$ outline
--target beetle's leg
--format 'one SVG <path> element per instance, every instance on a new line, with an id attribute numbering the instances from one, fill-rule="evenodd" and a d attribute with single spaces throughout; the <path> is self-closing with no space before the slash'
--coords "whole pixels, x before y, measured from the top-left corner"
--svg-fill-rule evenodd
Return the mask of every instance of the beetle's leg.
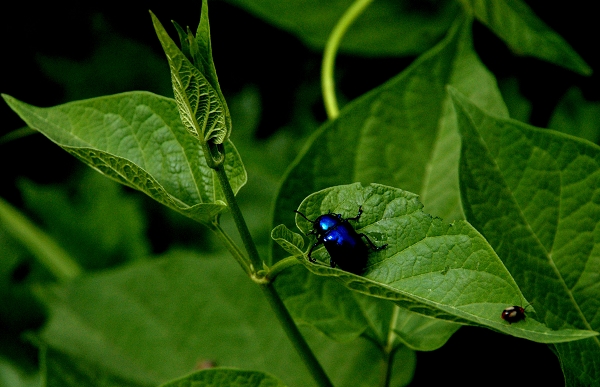
<path id="1" fill-rule="evenodd" d="M 310 262 L 315 263 L 316 261 L 316 259 L 312 258 L 311 254 L 315 247 L 317 247 L 322 242 L 318 241 L 312 245 L 308 253 L 308 258 Z"/>
<path id="2" fill-rule="evenodd" d="M 355 217 L 351 218 L 347 218 L 347 220 L 351 220 L 358 221 L 363 212 L 362 207 L 363 206 L 359 206 L 358 214 Z"/>
<path id="3" fill-rule="evenodd" d="M 376 251 L 379 251 L 384 249 L 387 248 L 388 244 L 385 244 L 381 246 L 376 246 L 370 239 L 366 234 L 361 234 L 357 234 L 361 237 L 364 237 L 368 242 L 370 245 L 370 247 Z"/>

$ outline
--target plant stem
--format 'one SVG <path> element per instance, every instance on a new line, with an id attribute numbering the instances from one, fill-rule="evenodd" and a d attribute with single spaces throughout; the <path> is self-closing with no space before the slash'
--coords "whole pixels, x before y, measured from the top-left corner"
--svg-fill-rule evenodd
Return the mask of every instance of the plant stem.
<path id="1" fill-rule="evenodd" d="M 308 345 L 299 331 L 296 325 L 281 299 L 275 290 L 272 282 L 268 281 L 259 284 L 288 337 L 304 362 L 317 384 L 322 387 L 333 387 L 326 374 Z M 258 270 L 263 269 L 263 262 L 260 257 L 251 236 L 227 177 L 222 163 L 217 163 L 213 168 L 216 172 L 228 205 L 232 213 L 234 220 L 249 256 L 252 267 L 247 268 L 246 259 L 237 248 L 233 242 L 219 227 L 215 229 L 225 243 L 228 247 L 236 259 L 241 262 L 243 269 L 249 271 L 250 277 L 255 277 Z M 280 270 L 283 266 L 290 266 L 290 260 L 280 266 Z"/>
<path id="2" fill-rule="evenodd" d="M 267 275 L 267 281 L 272 282 L 279 273 L 288 268 L 292 266 L 298 265 L 300 263 L 297 257 L 291 256 L 293 257 L 288 257 L 279 261 L 272 266 L 270 268 Z"/>
<path id="3" fill-rule="evenodd" d="M 273 283 L 267 283 L 260 286 L 264 294 L 284 329 L 285 332 L 304 362 L 316 383 L 322 387 L 334 387 L 310 348 L 304 339 L 282 301 L 274 288 Z"/>
<path id="4" fill-rule="evenodd" d="M 322 63 L 321 84 L 325 108 L 329 119 L 335 119 L 339 114 L 339 109 L 335 92 L 334 74 L 335 57 L 337 53 L 341 40 L 349 27 L 364 10 L 374 0 L 356 0 L 346 11 L 338 21 L 331 33 L 326 44 Z"/>
<path id="5" fill-rule="evenodd" d="M 385 387 L 389 387 L 391 381 L 391 377 L 392 371 L 394 354 L 396 350 L 394 343 L 396 338 L 396 334 L 394 331 L 394 327 L 396 326 L 399 314 L 400 308 L 396 305 L 394 305 L 394 309 L 388 330 L 388 335 L 386 344 L 383 350 L 383 354 L 384 358 L 382 367 L 381 380 L 381 386 Z"/>
<path id="6" fill-rule="evenodd" d="M 79 264 L 48 235 L 7 202 L 0 197 L 0 224 L 4 224 L 3 228 L 17 240 L 21 242 L 38 260 L 43 265 L 60 281 L 68 281 L 80 275 L 83 271 Z"/>
<path id="7" fill-rule="evenodd" d="M 261 260 L 247 225 L 244 219 L 226 174 L 223 164 L 219 164 L 214 169 L 216 172 L 223 192 L 228 205 L 231 211 L 235 223 L 253 268 L 249 269 L 251 273 L 255 273 L 258 270 L 262 269 L 263 261 Z"/>
<path id="8" fill-rule="evenodd" d="M 237 245 L 221 227 L 217 222 L 210 227 L 221 241 L 247 274 L 250 276 L 252 275 L 247 259 Z"/>

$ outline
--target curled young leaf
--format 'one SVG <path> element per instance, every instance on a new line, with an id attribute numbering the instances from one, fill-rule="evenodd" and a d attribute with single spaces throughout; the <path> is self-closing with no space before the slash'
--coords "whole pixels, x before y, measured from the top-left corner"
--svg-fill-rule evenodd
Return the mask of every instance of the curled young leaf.
<path id="1" fill-rule="evenodd" d="M 168 34 L 156 16 L 151 13 L 155 30 L 167 57 L 170 66 L 173 89 L 181 119 L 187 130 L 199 140 L 217 145 L 225 142 L 229 137 L 231 129 L 231 120 L 228 108 L 219 86 L 211 53 L 206 1 L 202 4 L 204 9 L 199 28 L 199 36 L 193 37 L 190 32 L 186 33 L 176 25 L 182 44 L 182 50 L 180 50 Z"/>

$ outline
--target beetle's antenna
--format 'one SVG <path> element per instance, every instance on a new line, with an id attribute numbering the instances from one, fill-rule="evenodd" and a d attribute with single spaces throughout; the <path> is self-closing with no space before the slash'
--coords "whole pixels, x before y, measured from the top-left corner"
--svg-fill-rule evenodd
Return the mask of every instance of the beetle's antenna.
<path id="1" fill-rule="evenodd" d="M 302 213 L 296 210 L 294 210 L 294 212 L 302 216 L 303 218 L 312 223 L 314 223 L 314 221 L 309 219 Z"/>

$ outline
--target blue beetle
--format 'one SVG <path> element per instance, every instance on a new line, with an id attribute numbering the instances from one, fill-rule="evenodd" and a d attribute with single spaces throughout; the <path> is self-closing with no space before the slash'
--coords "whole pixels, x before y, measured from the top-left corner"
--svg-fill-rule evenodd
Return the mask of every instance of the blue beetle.
<path id="1" fill-rule="evenodd" d="M 361 206 L 356 216 L 352 218 L 343 218 L 341 214 L 333 213 L 324 214 L 320 216 L 314 221 L 309 219 L 299 211 L 294 211 L 313 224 L 313 228 L 308 235 L 314 234 L 317 238 L 317 242 L 313 244 L 308 253 L 308 258 L 310 262 L 316 262 L 311 255 L 313 251 L 318 245 L 323 244 L 330 256 L 330 266 L 335 267 L 337 265 L 343 270 L 359 275 L 364 271 L 367 261 L 369 251 L 369 247 L 374 250 L 377 251 L 387 248 L 387 244 L 377 247 L 365 234 L 357 233 L 349 222 L 349 220 L 358 221 L 363 211 Z M 370 245 L 368 247 L 362 239 L 363 237 Z"/>

